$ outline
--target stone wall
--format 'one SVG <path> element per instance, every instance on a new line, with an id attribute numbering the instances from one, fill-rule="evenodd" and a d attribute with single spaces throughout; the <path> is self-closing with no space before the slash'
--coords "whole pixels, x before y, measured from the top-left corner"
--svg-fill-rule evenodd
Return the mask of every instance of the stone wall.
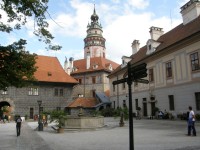
<path id="1" fill-rule="evenodd" d="M 39 108 L 37 101 L 42 99 L 42 103 L 41 107 L 43 107 L 43 111 L 54 110 L 59 109 L 64 110 L 64 109 L 72 100 L 71 96 L 72 90 L 72 86 L 74 85 L 64 84 L 48 84 L 50 83 L 44 84 L 45 83 L 41 84 L 39 82 L 39 84 L 32 86 L 39 88 L 38 95 L 28 95 L 29 87 L 19 88 L 12 87 L 8 87 L 8 89 L 7 94 L 0 94 L 0 102 L 6 101 L 7 102 L 11 105 L 12 109 L 12 110 L 11 114 L 14 115 L 18 114 L 22 116 L 26 115 L 30 116 L 30 110 L 32 107 L 33 111 L 33 115 L 38 115 L 39 111 L 38 112 Z M 55 96 L 54 94 L 55 88 L 62 89 L 63 89 L 63 96 Z"/>

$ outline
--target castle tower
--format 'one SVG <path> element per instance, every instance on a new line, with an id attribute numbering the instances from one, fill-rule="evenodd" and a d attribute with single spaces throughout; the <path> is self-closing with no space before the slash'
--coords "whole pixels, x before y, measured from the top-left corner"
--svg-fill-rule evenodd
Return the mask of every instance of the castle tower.
<path id="1" fill-rule="evenodd" d="M 97 14 L 96 15 L 95 4 L 94 6 L 94 10 L 92 15 L 91 16 L 91 23 L 88 23 L 87 28 L 87 35 L 85 39 L 84 40 L 84 58 L 86 59 L 89 53 L 91 58 L 96 57 L 101 57 L 105 58 L 105 51 L 106 53 L 105 42 L 106 41 L 105 39 L 102 35 L 103 32 L 102 27 L 98 20 L 99 18 Z"/>

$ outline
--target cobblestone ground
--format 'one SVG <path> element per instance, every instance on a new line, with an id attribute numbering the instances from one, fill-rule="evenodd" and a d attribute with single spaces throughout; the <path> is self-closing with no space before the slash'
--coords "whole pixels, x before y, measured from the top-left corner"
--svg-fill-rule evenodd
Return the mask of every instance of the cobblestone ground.
<path id="1" fill-rule="evenodd" d="M 87 130 L 65 130 L 65 133 L 61 134 L 56 133 L 51 127 L 50 125 L 40 132 L 34 129 L 38 126 L 37 122 L 29 122 L 23 123 L 21 136 L 19 137 L 16 136 L 15 123 L 0 124 L 0 150 L 129 150 L 129 129 L 128 122 L 125 122 L 125 127 L 119 127 L 119 118 L 116 119 L 112 118 L 105 118 L 105 127 L 99 129 Z M 195 137 L 191 136 L 191 137 L 186 136 L 187 130 L 187 125 L 185 121 L 154 120 L 134 120 L 134 150 L 200 150 L 200 137 L 198 133 L 200 132 L 200 124 L 198 121 L 196 124 L 197 136 Z"/>
<path id="2" fill-rule="evenodd" d="M 57 134 L 49 128 L 45 129 L 47 133 L 40 132 L 39 135 L 52 147 L 56 150 L 57 148 L 61 150 L 129 150 L 129 129 L 128 122 L 125 122 L 125 127 L 119 127 L 119 118 L 116 119 L 112 118 L 105 118 L 105 123 L 107 126 L 103 128 L 94 130 L 66 130 L 63 135 Z M 190 137 L 186 136 L 187 130 L 187 126 L 186 121 L 181 121 L 159 120 L 134 120 L 134 146 L 135 150 L 200 150 L 200 136 L 194 137 Z M 197 135 L 200 130 L 200 123 L 197 123 L 196 125 L 197 131 Z"/>

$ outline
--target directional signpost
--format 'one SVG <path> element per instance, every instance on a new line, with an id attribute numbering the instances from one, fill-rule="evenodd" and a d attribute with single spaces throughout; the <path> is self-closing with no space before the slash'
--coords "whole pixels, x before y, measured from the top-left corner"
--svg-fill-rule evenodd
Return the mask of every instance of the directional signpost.
<path id="1" fill-rule="evenodd" d="M 130 139 L 129 144 L 130 150 L 134 150 L 134 142 L 133 125 L 133 121 L 132 104 L 132 87 L 131 89 L 132 82 L 136 82 L 148 84 L 150 82 L 147 80 L 141 78 L 147 77 L 147 67 L 146 69 L 147 64 L 145 63 L 141 64 L 137 66 L 131 67 L 131 65 L 129 62 L 127 65 L 127 71 L 124 75 L 125 78 L 120 80 L 114 81 L 113 80 L 113 85 L 114 85 L 127 82 L 128 86 L 129 94 L 129 141 Z M 129 75 L 128 76 L 128 77 L 125 76 Z"/>

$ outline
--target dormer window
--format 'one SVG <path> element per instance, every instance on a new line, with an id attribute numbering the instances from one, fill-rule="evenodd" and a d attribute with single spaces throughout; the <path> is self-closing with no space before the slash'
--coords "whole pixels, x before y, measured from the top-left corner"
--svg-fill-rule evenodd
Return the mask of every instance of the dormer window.
<path id="1" fill-rule="evenodd" d="M 72 72 L 74 72 L 78 70 L 75 66 L 73 69 L 72 67 Z"/>
<path id="2" fill-rule="evenodd" d="M 113 71 L 111 70 L 113 70 L 111 63 L 109 66 L 109 70 Z"/>
<path id="3" fill-rule="evenodd" d="M 52 76 L 52 73 L 50 72 L 48 72 L 48 76 Z"/>
<path id="4" fill-rule="evenodd" d="M 96 63 L 94 66 L 93 64 L 93 69 L 97 69 L 98 67 L 98 65 Z"/>

